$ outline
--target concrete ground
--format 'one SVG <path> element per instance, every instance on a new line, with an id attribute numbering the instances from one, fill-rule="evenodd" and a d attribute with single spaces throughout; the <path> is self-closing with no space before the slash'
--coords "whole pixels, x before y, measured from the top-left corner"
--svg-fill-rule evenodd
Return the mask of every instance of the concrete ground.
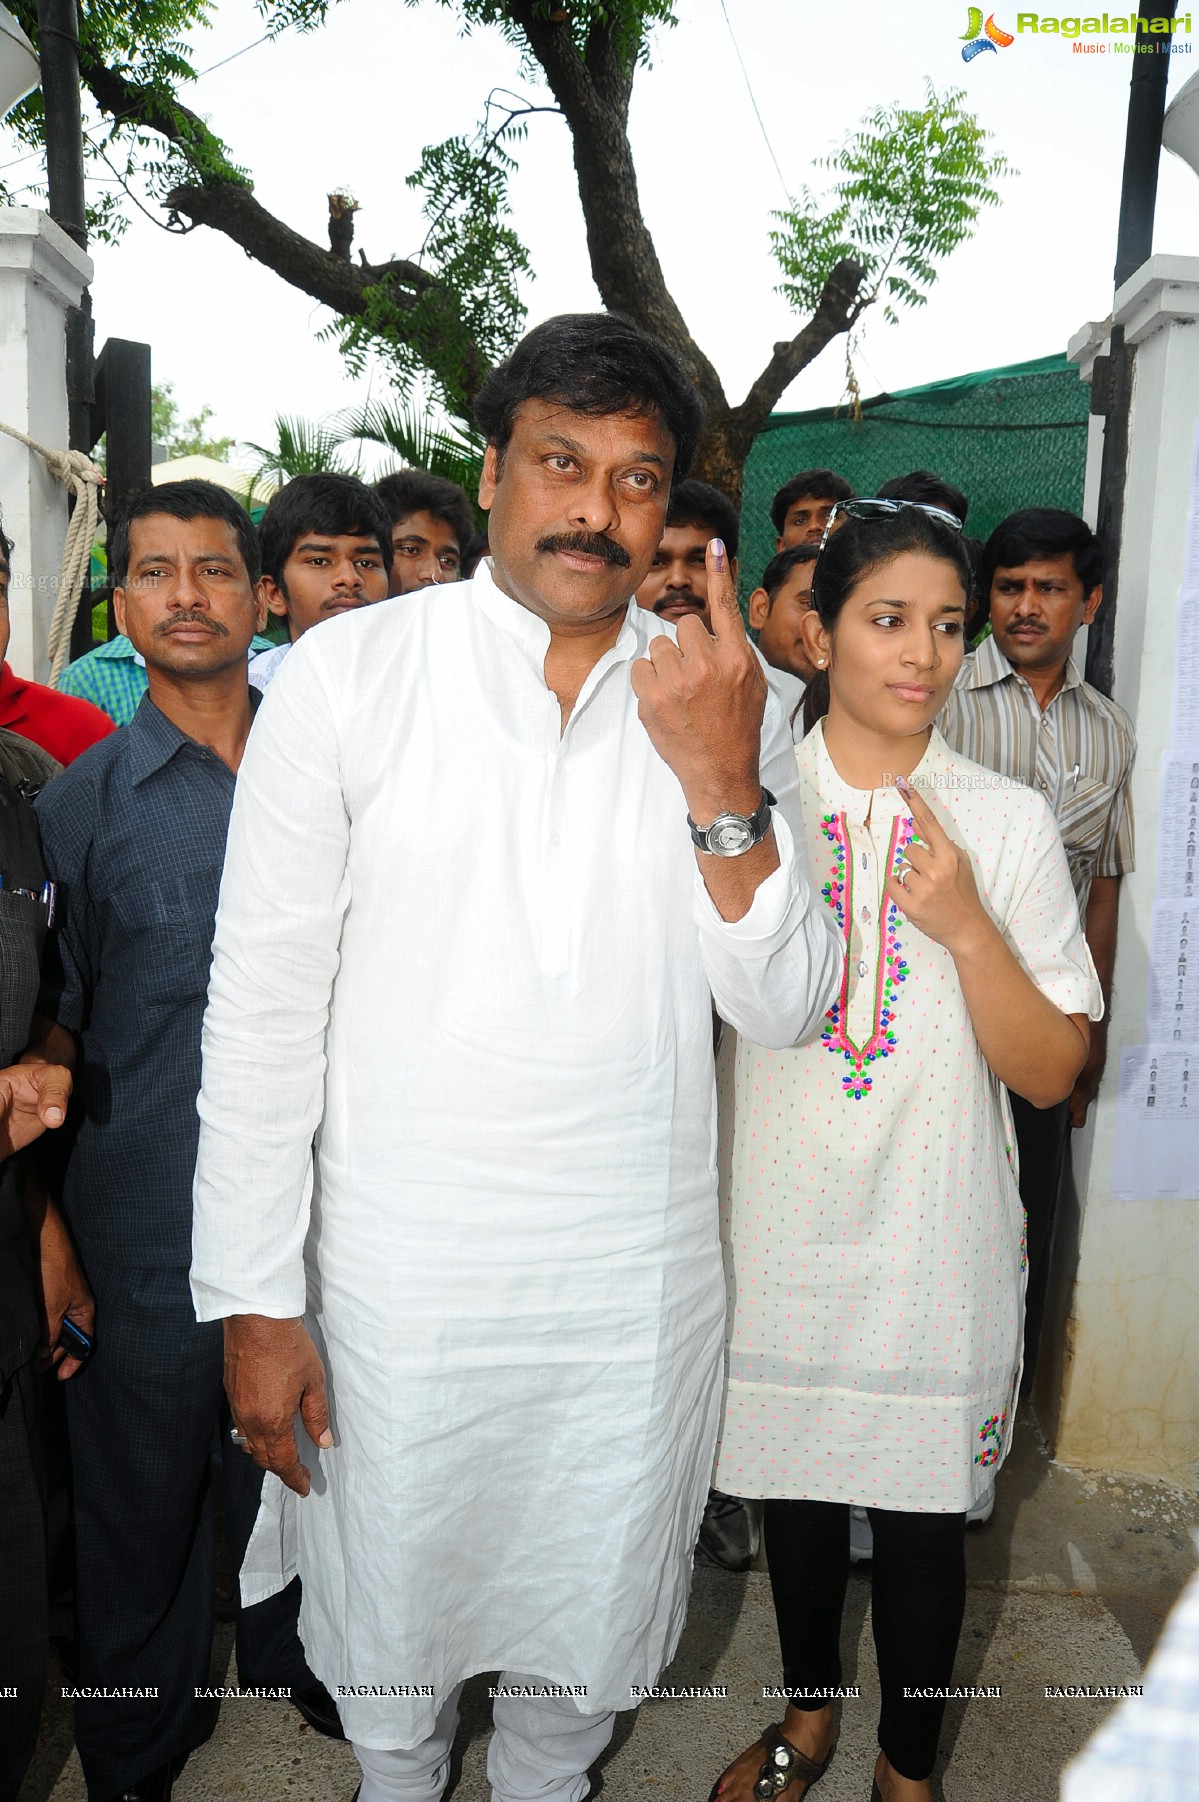
<path id="1" fill-rule="evenodd" d="M 999 1480 L 994 1518 L 968 1537 L 969 1594 L 955 1680 L 958 1685 L 1001 1686 L 1001 1697 L 949 1704 L 940 1774 L 946 1802 L 1054 1802 L 1059 1773 L 1114 1704 L 1090 1699 L 1045 1699 L 1044 1686 L 1135 1684 L 1167 1612 L 1196 1564 L 1190 1530 L 1199 1526 L 1199 1495 L 1156 1484 L 1069 1471 L 1049 1462 L 1033 1424 L 1023 1420 Z M 599 1774 L 607 1802 L 703 1802 L 721 1769 L 782 1711 L 760 1692 L 780 1679 L 769 1584 L 764 1569 L 740 1576 L 697 1566 L 687 1627 L 676 1661 L 661 1681 L 676 1686 L 728 1687 L 726 1697 L 654 1701 L 622 1717 Z M 195 1753 L 175 1787 L 176 1802 L 349 1802 L 358 1778 L 350 1749 L 314 1735 L 285 1702 L 226 1702 L 214 1738 Z M 845 1684 L 861 1684 L 861 1699 L 845 1702 L 839 1751 L 818 1793 L 821 1802 L 868 1802 L 878 1701 L 869 1623 L 869 1566 L 860 1566 L 851 1579 L 844 1626 Z M 39 1748 L 18 1802 L 85 1802 L 82 1777 L 71 1741 L 69 1705 L 60 1698 L 54 1673 Z M 455 1764 L 455 1802 L 486 1802 L 487 1678 L 468 1684 Z M 214 1675 L 232 1682 L 231 1629 L 219 1629 Z"/>

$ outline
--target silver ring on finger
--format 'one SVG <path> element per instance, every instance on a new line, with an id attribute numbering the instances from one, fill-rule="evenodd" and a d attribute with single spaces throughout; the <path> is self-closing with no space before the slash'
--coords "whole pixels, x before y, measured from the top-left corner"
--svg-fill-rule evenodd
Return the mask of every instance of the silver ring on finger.
<path id="1" fill-rule="evenodd" d="M 232 1443 L 242 1449 L 249 1450 L 249 1439 L 239 1429 L 236 1425 L 231 1425 L 230 1430 L 230 1439 Z"/>
<path id="2" fill-rule="evenodd" d="M 908 878 L 913 871 L 914 867 L 909 863 L 903 862 L 896 869 L 896 879 L 906 892 L 908 888 Z"/>

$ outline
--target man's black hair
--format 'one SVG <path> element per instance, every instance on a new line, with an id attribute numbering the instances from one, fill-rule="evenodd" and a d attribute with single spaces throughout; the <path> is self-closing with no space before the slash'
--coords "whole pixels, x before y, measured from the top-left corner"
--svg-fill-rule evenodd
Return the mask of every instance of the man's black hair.
<path id="1" fill-rule="evenodd" d="M 903 476 L 890 479 L 876 490 L 877 498 L 900 499 L 938 507 L 952 514 L 964 525 L 966 519 L 969 502 L 960 489 L 938 477 L 935 473 L 927 470 L 915 470 Z"/>
<path id="2" fill-rule="evenodd" d="M 489 544 L 487 532 L 475 532 L 464 546 L 460 546 L 460 579 L 465 580 L 472 578 L 480 561 L 489 555 Z"/>
<path id="3" fill-rule="evenodd" d="M 2 516 L 0 516 L 0 555 L 6 562 L 10 561 L 14 548 L 14 542 L 9 538 L 4 530 Z"/>
<path id="4" fill-rule="evenodd" d="M 109 524 L 108 537 L 109 580 L 115 589 L 127 583 L 131 525 L 138 519 L 160 514 L 179 520 L 212 519 L 221 521 L 232 529 L 250 582 L 256 582 L 260 573 L 260 557 L 258 537 L 246 509 L 229 491 L 214 483 L 198 479 L 187 479 L 146 487 L 135 493 Z"/>
<path id="5" fill-rule="evenodd" d="M 531 330 L 484 382 L 475 399 L 475 420 L 502 460 L 519 406 L 534 398 L 595 418 L 624 412 L 659 416 L 675 445 L 674 480 L 687 476 L 704 422 L 701 399 L 671 352 L 658 340 L 619 313 L 558 314 Z"/>
<path id="6" fill-rule="evenodd" d="M 1064 510 L 1040 507 L 1018 510 L 1002 521 L 986 542 L 978 571 L 978 585 L 984 604 L 989 608 L 992 581 L 997 568 L 1016 568 L 1028 562 L 1070 556 L 1085 596 L 1103 583 L 1105 558 L 1101 542 L 1083 519 Z"/>
<path id="7" fill-rule="evenodd" d="M 297 476 L 276 491 L 258 523 L 263 573 L 285 592 L 283 569 L 298 539 L 313 533 L 323 536 L 360 536 L 373 539 L 378 545 L 385 569 L 390 570 L 392 561 L 391 520 L 384 504 L 375 492 L 355 477 L 338 473 L 320 473 Z"/>
<path id="8" fill-rule="evenodd" d="M 855 497 L 855 490 L 847 480 L 830 469 L 811 469 L 795 473 L 777 492 L 771 501 L 770 516 L 777 535 L 782 536 L 787 513 L 797 500 L 807 498 L 844 501 Z"/>
<path id="9" fill-rule="evenodd" d="M 690 525 L 707 531 L 710 537 L 722 538 L 730 559 L 737 557 L 740 539 L 739 514 L 727 496 L 709 484 L 689 478 L 675 483 L 672 488 L 666 523 L 667 527 Z"/>
<path id="10" fill-rule="evenodd" d="M 404 518 L 416 512 L 426 512 L 450 527 L 461 555 L 476 531 L 475 514 L 466 493 L 458 484 L 420 469 L 395 470 L 374 483 L 375 491 L 389 512 L 392 529 Z"/>
<path id="11" fill-rule="evenodd" d="M 815 562 L 819 554 L 819 546 L 811 543 L 790 547 L 775 554 L 766 565 L 759 585 L 767 594 L 769 603 L 768 612 L 773 606 L 776 596 L 795 567 L 804 563 Z"/>

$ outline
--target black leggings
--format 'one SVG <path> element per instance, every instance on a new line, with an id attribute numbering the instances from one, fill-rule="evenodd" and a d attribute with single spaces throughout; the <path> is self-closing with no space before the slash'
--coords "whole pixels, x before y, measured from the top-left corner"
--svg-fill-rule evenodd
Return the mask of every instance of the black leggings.
<path id="1" fill-rule="evenodd" d="M 914 1782 L 926 1779 L 933 1773 L 945 1701 L 903 1695 L 904 1688 L 949 1687 L 965 1606 L 965 1514 L 907 1513 L 870 1508 L 868 1513 L 873 1533 L 872 1620 L 882 1698 L 877 1740 L 895 1772 Z M 806 1500 L 766 1500 L 764 1508 L 764 1533 L 782 1654 L 784 1684 L 796 1708 L 813 1711 L 828 1705 L 819 1693 L 841 1686 L 840 1628 L 849 1570 L 850 1505 Z"/>

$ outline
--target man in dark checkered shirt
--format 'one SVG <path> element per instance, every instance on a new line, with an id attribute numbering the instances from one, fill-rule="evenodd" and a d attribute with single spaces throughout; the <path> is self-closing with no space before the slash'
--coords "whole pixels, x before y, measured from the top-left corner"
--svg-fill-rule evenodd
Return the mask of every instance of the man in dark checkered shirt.
<path id="1" fill-rule="evenodd" d="M 185 1756 L 212 1731 L 212 1705 L 193 1694 L 208 1681 L 214 1603 L 214 1528 L 209 1483 L 210 1453 L 223 1409 L 221 1328 L 196 1322 L 188 1285 L 201 1035 L 216 906 L 235 778 L 253 718 L 246 653 L 263 608 L 255 593 L 259 547 L 248 516 L 226 492 L 205 482 L 180 482 L 149 491 L 111 531 L 116 620 L 146 659 L 149 687 L 131 723 L 76 761 L 38 800 L 46 862 L 62 893 L 56 941 L 61 968 L 42 1005 L 82 1041 L 76 1084 L 77 1126 L 62 1201 L 96 1296 L 97 1354 L 67 1390 L 78 1552 L 79 1685 L 151 1693 L 78 1699 L 75 1732 L 91 1801 L 162 1802 Z M 242 1612 L 238 1634 L 239 1681 L 309 1692 L 314 1684 L 295 1633 L 298 1595 L 294 1592 Z M 262 1473 L 237 1453 L 223 1459 L 231 1541 L 242 1550 L 256 1511 Z"/>

